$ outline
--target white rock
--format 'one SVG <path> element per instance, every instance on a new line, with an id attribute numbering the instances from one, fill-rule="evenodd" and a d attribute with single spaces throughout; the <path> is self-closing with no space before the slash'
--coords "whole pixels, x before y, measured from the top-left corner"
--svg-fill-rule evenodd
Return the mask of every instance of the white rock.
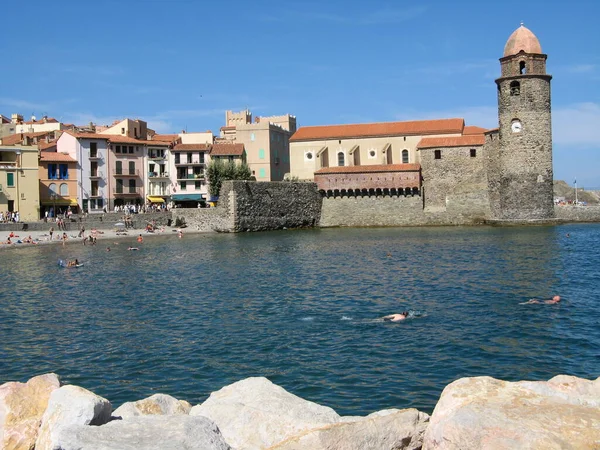
<path id="1" fill-rule="evenodd" d="M 70 425 L 102 425 L 110 421 L 112 408 L 109 401 L 83 388 L 72 385 L 67 385 L 53 391 L 50 397 L 47 408 L 44 414 L 36 443 L 35 450 L 55 450 L 57 437 L 62 429 Z"/>
<path id="2" fill-rule="evenodd" d="M 55 448 L 62 450 L 179 450 L 227 450 L 231 449 L 224 439 L 216 425 L 205 417 L 192 417 L 185 415 L 153 415 L 132 417 L 125 420 L 114 420 L 105 425 L 96 426 L 73 425 L 63 428 L 59 433 Z"/>
<path id="3" fill-rule="evenodd" d="M 113 417 L 120 417 L 124 419 L 137 416 L 146 415 L 185 415 L 189 414 L 191 407 L 190 403 L 186 401 L 181 401 L 169 395 L 163 394 L 156 394 L 144 399 L 134 402 L 128 402 L 123 404 L 112 413 Z"/>
<path id="4" fill-rule="evenodd" d="M 6 383 L 0 386 L 0 448 L 16 450 L 30 450 L 35 444 L 42 417 L 47 407 L 51 392 L 60 387 L 60 380 L 56 374 L 51 373 L 30 378 L 27 383 L 13 382 Z"/>
<path id="5" fill-rule="evenodd" d="M 317 429 L 310 430 L 286 440 L 268 449 L 270 450 L 384 450 L 401 449 L 414 450 L 421 449 L 424 434 L 429 418 L 427 414 L 420 412 L 415 409 L 407 409 L 403 410 L 383 410 L 361 418 L 351 417 L 350 420 L 325 426 Z"/>
<path id="6" fill-rule="evenodd" d="M 425 434 L 423 449 L 521 449 L 585 449 L 600 448 L 600 378 L 592 381 L 570 376 L 559 375 L 546 382 L 523 381 L 519 382 L 507 382 L 488 377 L 463 378 L 452 383 L 445 388 L 431 417 L 429 426 Z"/>
<path id="7" fill-rule="evenodd" d="M 259 377 L 246 379 L 225 387 L 214 393 L 201 405 L 194 406 L 190 412 L 191 416 L 204 416 L 216 423 L 227 442 L 237 449 L 263 449 L 304 431 L 341 421 L 340 416 L 332 409 L 303 399 L 288 392 L 265 378 Z"/>

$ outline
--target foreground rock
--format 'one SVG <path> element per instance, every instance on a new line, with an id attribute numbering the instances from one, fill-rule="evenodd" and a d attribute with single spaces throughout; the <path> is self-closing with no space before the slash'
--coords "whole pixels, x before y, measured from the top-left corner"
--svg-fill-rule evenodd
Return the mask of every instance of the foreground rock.
<path id="1" fill-rule="evenodd" d="M 120 417 L 124 419 L 144 415 L 188 415 L 191 409 L 191 404 L 186 401 L 180 401 L 169 395 L 161 394 L 156 394 L 145 399 L 134 402 L 129 402 L 125 403 L 115 410 L 112 415 L 115 417 Z"/>
<path id="2" fill-rule="evenodd" d="M 36 450 L 53 450 L 57 448 L 58 438 L 61 430 L 71 425 L 102 425 L 108 422 L 111 417 L 112 407 L 109 401 L 83 388 L 72 385 L 68 385 L 55 390 L 51 393 L 47 408 L 44 414 L 35 447 Z"/>
<path id="3" fill-rule="evenodd" d="M 33 448 L 36 441 L 39 427 L 51 393 L 60 387 L 60 382 L 57 374 L 46 374 L 31 378 L 27 383 L 13 382 L 6 383 L 0 386 L 0 449 L 29 450 Z"/>
<path id="4" fill-rule="evenodd" d="M 600 378 L 592 381 L 570 376 L 559 375 L 546 382 L 507 382 L 488 377 L 464 378 L 454 382 L 445 388 L 431 417 L 429 426 L 425 434 L 423 450 L 440 449 L 586 449 L 600 448 Z"/>
<path id="5" fill-rule="evenodd" d="M 205 417 L 192 417 L 185 415 L 158 416 L 154 415 L 133 417 L 125 420 L 115 420 L 103 426 L 95 426 L 73 425 L 63 428 L 58 435 L 54 448 L 62 450 L 178 450 L 184 449 L 191 450 L 227 450 L 231 448 L 223 438 L 215 424 Z"/>
<path id="6" fill-rule="evenodd" d="M 190 416 L 204 416 L 216 423 L 227 442 L 236 449 L 264 449 L 302 432 L 312 429 L 339 422 L 341 418 L 333 409 L 305 400 L 290 393 L 265 378 L 260 377 L 242 380 L 212 393 L 208 399 L 200 405 L 194 406 L 190 412 Z"/>
<path id="7" fill-rule="evenodd" d="M 429 419 L 428 415 L 415 409 L 408 409 L 404 410 L 385 410 L 374 413 L 366 417 L 348 422 L 337 423 L 302 433 L 270 448 L 269 450 L 383 450 L 397 450 L 401 449 L 414 450 L 421 449 L 424 434 Z"/>

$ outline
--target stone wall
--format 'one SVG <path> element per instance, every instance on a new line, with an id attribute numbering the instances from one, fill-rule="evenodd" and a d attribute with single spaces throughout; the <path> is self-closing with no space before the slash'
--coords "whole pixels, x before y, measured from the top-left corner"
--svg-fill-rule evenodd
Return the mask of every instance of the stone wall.
<path id="1" fill-rule="evenodd" d="M 555 214 L 557 219 L 570 222 L 600 222 L 600 206 L 555 206 Z"/>

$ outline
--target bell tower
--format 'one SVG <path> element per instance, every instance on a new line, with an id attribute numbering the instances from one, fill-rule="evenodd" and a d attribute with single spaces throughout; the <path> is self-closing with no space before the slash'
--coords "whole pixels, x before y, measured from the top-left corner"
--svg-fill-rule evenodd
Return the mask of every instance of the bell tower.
<path id="1" fill-rule="evenodd" d="M 497 86 L 499 123 L 498 140 L 493 156 L 494 160 L 489 166 L 494 168 L 488 174 L 492 217 L 496 219 L 520 221 L 549 219 L 554 218 L 552 151 L 551 108 L 550 82 L 552 77 L 546 73 L 546 63 L 547 55 L 543 54 L 538 38 L 528 29 L 522 25 L 509 38 L 504 49 L 504 56 L 500 58 L 501 76 L 496 81 Z"/>

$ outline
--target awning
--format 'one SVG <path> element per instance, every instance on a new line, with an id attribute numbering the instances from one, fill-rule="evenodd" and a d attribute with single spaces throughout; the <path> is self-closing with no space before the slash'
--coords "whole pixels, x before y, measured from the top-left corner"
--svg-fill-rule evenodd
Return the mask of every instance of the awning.
<path id="1" fill-rule="evenodd" d="M 147 200 L 153 203 L 164 203 L 165 201 L 163 198 L 159 197 L 151 196 L 147 196 Z"/>
<path id="2" fill-rule="evenodd" d="M 62 206 L 67 205 L 71 206 L 75 206 L 79 205 L 77 199 L 68 199 L 58 198 L 54 200 L 50 199 L 42 199 L 41 202 L 42 205 L 54 205 L 54 204 Z"/>
<path id="3" fill-rule="evenodd" d="M 171 196 L 171 200 L 173 201 L 177 201 L 181 202 L 186 201 L 204 201 L 205 199 L 204 195 L 202 194 L 172 194 Z"/>

